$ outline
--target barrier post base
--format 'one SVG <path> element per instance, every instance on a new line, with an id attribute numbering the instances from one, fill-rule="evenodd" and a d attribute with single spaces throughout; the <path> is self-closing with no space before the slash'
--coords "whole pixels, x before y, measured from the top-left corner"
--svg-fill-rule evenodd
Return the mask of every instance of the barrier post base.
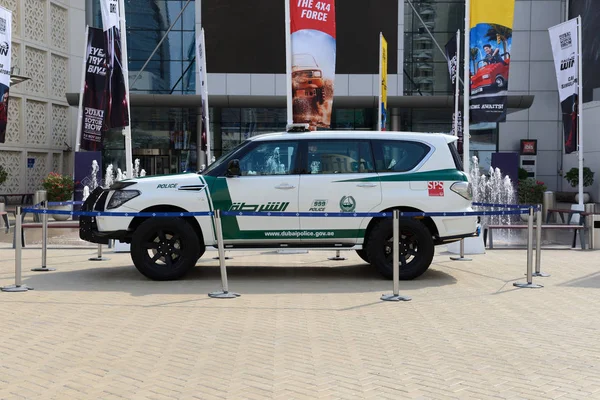
<path id="1" fill-rule="evenodd" d="M 87 259 L 90 261 L 105 261 L 110 260 L 109 258 L 101 257 L 94 257 Z"/>
<path id="2" fill-rule="evenodd" d="M 30 287 L 29 287 L 26 285 L 19 285 L 21 286 L 14 285 L 10 285 L 1 288 L 1 291 L 6 292 L 25 292 L 30 290 L 34 290 L 34 288 Z"/>
<path id="3" fill-rule="evenodd" d="M 208 294 L 209 297 L 214 298 L 236 298 L 242 296 L 239 294 L 234 292 L 218 291 L 216 292 L 212 292 Z"/>
<path id="4" fill-rule="evenodd" d="M 340 251 L 336 251 L 336 255 L 333 257 L 328 258 L 328 260 L 332 260 L 337 261 L 346 260 L 347 258 L 340 256 Z"/>
<path id="5" fill-rule="evenodd" d="M 515 282 L 514 284 L 513 282 L 513 286 L 521 288 L 543 288 L 543 285 L 536 284 L 532 283 L 519 283 Z"/>
<path id="6" fill-rule="evenodd" d="M 38 268 L 32 268 L 31 271 L 42 272 L 53 271 L 57 270 L 54 268 L 40 267 Z"/>
<path id="7" fill-rule="evenodd" d="M 229 260 L 233 258 L 232 257 L 226 256 L 224 258 L 225 260 Z M 214 257 L 211 259 L 218 260 L 219 260 L 219 257 L 217 256 L 215 257 Z"/>
<path id="8" fill-rule="evenodd" d="M 552 275 L 542 272 L 534 272 L 533 271 L 532 276 L 537 277 L 549 277 Z"/>
<path id="9" fill-rule="evenodd" d="M 453 256 L 448 258 L 452 259 L 450 260 L 459 261 L 472 261 L 472 259 L 471 258 L 463 257 L 459 257 Z"/>
<path id="10" fill-rule="evenodd" d="M 412 299 L 411 297 L 407 296 L 397 295 L 391 294 L 385 295 L 385 294 L 381 296 L 381 300 L 386 301 L 411 301 Z"/>

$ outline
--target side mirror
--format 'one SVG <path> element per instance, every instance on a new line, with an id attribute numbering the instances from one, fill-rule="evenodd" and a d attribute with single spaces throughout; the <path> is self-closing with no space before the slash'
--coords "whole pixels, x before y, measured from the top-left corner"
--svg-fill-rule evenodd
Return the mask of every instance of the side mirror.
<path id="1" fill-rule="evenodd" d="M 228 165 L 226 175 L 228 177 L 234 177 L 241 176 L 241 171 L 239 161 L 238 159 L 233 159 L 228 162 Z"/>

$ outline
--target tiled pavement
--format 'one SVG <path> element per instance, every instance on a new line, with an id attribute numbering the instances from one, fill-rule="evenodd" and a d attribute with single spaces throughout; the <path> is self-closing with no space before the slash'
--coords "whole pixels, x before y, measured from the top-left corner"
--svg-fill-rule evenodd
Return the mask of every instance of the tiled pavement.
<path id="1" fill-rule="evenodd" d="M 158 282 L 148 281 L 132 267 L 129 254 L 104 253 L 111 260 L 93 263 L 87 259 L 95 254 L 93 249 L 50 249 L 47 266 L 58 268 L 56 272 L 30 272 L 40 264 L 40 247 L 24 249 L 23 282 L 36 290 L 24 293 L 0 293 L 0 399 L 507 399 L 600 399 L 600 258 L 597 251 L 553 250 L 543 251 L 542 270 L 553 276 L 533 280 L 546 286 L 540 289 L 516 289 L 511 283 L 524 280 L 526 253 L 522 250 L 495 250 L 473 257 L 473 262 L 454 262 L 438 251 L 431 269 L 418 280 L 400 283 L 401 293 L 413 296 L 412 302 L 382 302 L 379 295 L 391 292 L 392 283 L 381 279 L 352 252 L 344 253 L 347 261 L 327 261 L 332 252 L 311 252 L 307 254 L 234 253 L 228 269 L 230 289 L 242 293 L 240 298 L 228 300 L 210 299 L 206 293 L 220 288 L 219 269 L 213 253 L 199 261 L 199 267 L 182 281 Z M 0 286 L 14 283 L 14 251 L 4 247 L 0 249 Z"/>

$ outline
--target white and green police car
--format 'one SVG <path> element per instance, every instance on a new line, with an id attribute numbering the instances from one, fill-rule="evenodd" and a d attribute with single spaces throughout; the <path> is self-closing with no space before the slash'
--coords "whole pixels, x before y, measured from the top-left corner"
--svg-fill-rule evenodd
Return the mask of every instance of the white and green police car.
<path id="1" fill-rule="evenodd" d="M 97 188 L 84 203 L 83 210 L 127 212 L 265 211 L 290 212 L 380 212 L 392 210 L 427 212 L 471 212 L 471 188 L 455 147 L 456 138 L 450 135 L 400 132 L 319 131 L 315 132 L 289 132 L 261 135 L 246 140 L 201 173 L 148 177 L 120 181 L 107 188 Z M 224 244 L 226 250 L 295 248 L 331 250 L 354 249 L 365 262 L 372 264 L 384 277 L 392 277 L 392 222 L 391 218 L 351 217 L 346 218 L 251 216 L 222 216 Z M 91 242 L 107 244 L 109 239 L 130 243 L 132 260 L 142 274 L 153 280 L 169 280 L 181 278 L 209 248 L 217 248 L 214 222 L 210 216 L 158 218 L 110 216 L 80 217 L 80 238 Z M 402 218 L 400 224 L 400 279 L 413 279 L 424 273 L 431 264 L 435 246 L 475 235 L 476 216 L 445 216 L 438 217 Z"/>

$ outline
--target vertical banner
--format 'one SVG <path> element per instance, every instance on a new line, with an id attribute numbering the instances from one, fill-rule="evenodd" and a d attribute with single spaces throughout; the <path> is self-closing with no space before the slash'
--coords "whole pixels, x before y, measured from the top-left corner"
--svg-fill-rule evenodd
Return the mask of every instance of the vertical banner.
<path id="1" fill-rule="evenodd" d="M 457 32 L 457 35 L 453 36 L 445 46 L 445 50 L 451 84 L 455 94 L 454 99 L 454 103 L 452 119 L 453 120 L 451 133 L 450 134 L 458 137 L 457 150 L 462 156 L 463 148 L 463 132 L 462 113 L 458 111 L 459 101 L 458 95 L 459 91 L 459 67 L 458 69 L 459 61 L 459 37 Z"/>
<path id="2" fill-rule="evenodd" d="M 549 32 L 557 79 L 559 95 L 563 117 L 564 137 L 564 143 L 565 153 L 568 154 L 577 151 L 578 137 L 577 120 L 578 114 L 579 76 L 578 78 L 579 62 L 577 55 L 578 42 L 577 19 L 573 19 L 550 28 Z"/>
<path id="3" fill-rule="evenodd" d="M 502 122 L 506 121 L 507 94 L 509 78 L 510 55 L 512 43 L 512 31 L 515 0 L 473 0 L 470 6 L 470 66 L 470 115 L 472 123 L 489 122 Z"/>
<path id="4" fill-rule="evenodd" d="M 205 40 L 204 30 L 203 27 L 200 34 L 196 40 L 196 66 L 199 74 L 200 92 L 202 100 L 202 130 L 200 147 L 206 154 L 206 162 L 209 166 L 211 162 L 210 135 L 210 130 L 208 96 L 206 67 Z"/>
<path id="5" fill-rule="evenodd" d="M 104 128 L 106 100 L 106 82 L 107 74 L 105 41 L 102 29 L 88 28 L 87 46 L 84 60 L 85 66 L 85 77 L 81 103 L 82 109 L 81 111 L 83 120 L 81 124 L 80 141 L 80 148 L 89 151 L 100 150 L 102 147 L 102 132 Z"/>
<path id="6" fill-rule="evenodd" d="M 291 38 L 293 119 L 293 123 L 308 123 L 312 131 L 318 127 L 330 128 L 334 86 L 336 51 L 335 0 L 285 0 L 290 2 L 290 28 Z"/>
<path id="7" fill-rule="evenodd" d="M 379 75 L 380 81 L 379 102 L 379 115 L 378 126 L 380 131 L 386 131 L 387 113 L 387 53 L 387 42 L 385 38 L 381 32 L 380 34 L 380 54 Z"/>
<path id="8" fill-rule="evenodd" d="M 108 70 L 107 89 L 106 87 L 107 98 L 105 124 L 107 128 L 121 128 L 129 125 L 129 120 L 128 105 L 125 81 L 124 70 L 122 63 L 122 57 L 120 23 L 119 7 L 118 0 L 100 0 L 103 27 L 106 43 L 106 61 Z"/>
<path id="9" fill-rule="evenodd" d="M 11 62 L 11 36 L 12 12 L 4 8 L 0 7 L 0 143 L 5 143 L 6 130 L 8 118 L 8 103 L 10 84 Z"/>
<path id="10" fill-rule="evenodd" d="M 95 189 L 99 186 L 102 186 L 103 173 L 102 162 L 102 153 L 99 151 L 87 151 L 83 152 L 75 152 L 74 173 L 75 186 L 74 195 L 74 201 L 81 201 Z M 73 210 L 77 211 L 81 209 L 81 205 L 75 205 Z M 74 215 L 73 219 L 78 219 L 78 217 Z"/>

